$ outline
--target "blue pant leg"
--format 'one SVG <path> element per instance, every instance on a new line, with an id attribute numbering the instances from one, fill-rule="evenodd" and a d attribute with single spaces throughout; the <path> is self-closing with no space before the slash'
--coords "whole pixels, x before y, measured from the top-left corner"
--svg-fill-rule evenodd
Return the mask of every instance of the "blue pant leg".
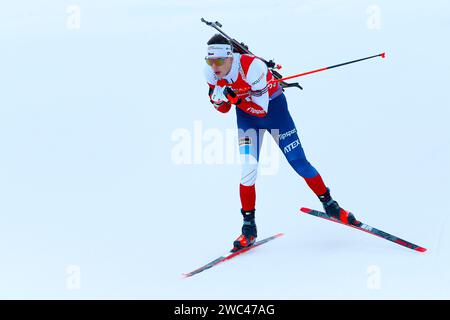
<path id="1" fill-rule="evenodd" d="M 285 96 L 283 94 L 271 101 L 270 100 L 268 114 L 265 119 L 267 122 L 267 129 L 270 130 L 273 137 L 279 146 L 279 147 L 294 170 L 301 176 L 305 178 L 311 178 L 317 176 L 318 174 L 317 170 L 311 165 L 307 159 L 299 138 L 295 124 L 289 112 Z"/>

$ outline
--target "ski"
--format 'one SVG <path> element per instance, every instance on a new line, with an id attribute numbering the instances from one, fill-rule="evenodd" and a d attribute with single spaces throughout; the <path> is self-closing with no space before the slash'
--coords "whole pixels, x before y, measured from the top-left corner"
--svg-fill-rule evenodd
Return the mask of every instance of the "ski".
<path id="1" fill-rule="evenodd" d="M 333 217 L 331 217 L 324 212 L 307 208 L 301 208 L 300 210 L 305 213 L 334 222 L 354 228 L 390 241 L 410 249 L 421 252 L 425 252 L 427 249 L 419 246 L 390 234 L 356 220 L 356 225 L 345 224 L 341 222 Z"/>
<path id="2" fill-rule="evenodd" d="M 251 246 L 240 250 L 236 252 L 231 252 L 224 255 L 195 270 L 191 272 L 183 274 L 184 278 L 190 277 L 208 269 L 209 269 L 223 262 L 231 259 L 243 253 L 251 250 L 259 246 L 284 235 L 283 233 L 280 233 L 275 235 L 261 240 L 256 242 Z"/>

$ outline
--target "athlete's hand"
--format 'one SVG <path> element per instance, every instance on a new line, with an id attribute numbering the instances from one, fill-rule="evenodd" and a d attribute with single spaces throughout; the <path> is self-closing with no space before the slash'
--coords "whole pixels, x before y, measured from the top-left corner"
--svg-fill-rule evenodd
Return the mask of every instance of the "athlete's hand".
<path id="1" fill-rule="evenodd" d="M 241 100 L 237 95 L 229 86 L 225 87 L 223 93 L 227 100 L 230 104 L 239 105 L 241 102 Z"/>
<path id="2" fill-rule="evenodd" d="M 211 100 L 216 104 L 220 104 L 225 101 L 226 102 L 228 101 L 224 93 L 224 88 L 216 85 L 211 96 Z"/>

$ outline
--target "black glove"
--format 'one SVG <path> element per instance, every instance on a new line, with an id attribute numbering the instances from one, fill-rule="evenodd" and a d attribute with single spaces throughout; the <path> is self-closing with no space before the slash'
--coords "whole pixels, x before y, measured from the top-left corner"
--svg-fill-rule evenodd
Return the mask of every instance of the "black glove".
<path id="1" fill-rule="evenodd" d="M 237 95 L 231 88 L 227 86 L 224 90 L 224 94 L 227 99 L 231 104 L 238 105 L 241 103 L 241 100 Z"/>

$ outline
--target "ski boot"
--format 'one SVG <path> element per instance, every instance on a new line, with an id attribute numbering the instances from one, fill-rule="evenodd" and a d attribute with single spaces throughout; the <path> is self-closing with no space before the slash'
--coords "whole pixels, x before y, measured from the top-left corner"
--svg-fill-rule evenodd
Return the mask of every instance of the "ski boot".
<path id="1" fill-rule="evenodd" d="M 331 217 L 345 224 L 354 225 L 358 225 L 358 222 L 355 217 L 352 213 L 347 211 L 340 207 L 338 203 L 331 197 L 329 188 L 327 188 L 327 192 L 325 194 L 318 196 L 323 205 L 325 212 Z"/>
<path id="2" fill-rule="evenodd" d="M 241 212 L 243 216 L 244 220 L 242 228 L 242 234 L 235 240 L 233 244 L 233 248 L 230 252 L 236 252 L 245 248 L 252 246 L 255 242 L 257 235 L 257 230 L 255 222 L 255 210 L 245 211 L 241 209 Z"/>

